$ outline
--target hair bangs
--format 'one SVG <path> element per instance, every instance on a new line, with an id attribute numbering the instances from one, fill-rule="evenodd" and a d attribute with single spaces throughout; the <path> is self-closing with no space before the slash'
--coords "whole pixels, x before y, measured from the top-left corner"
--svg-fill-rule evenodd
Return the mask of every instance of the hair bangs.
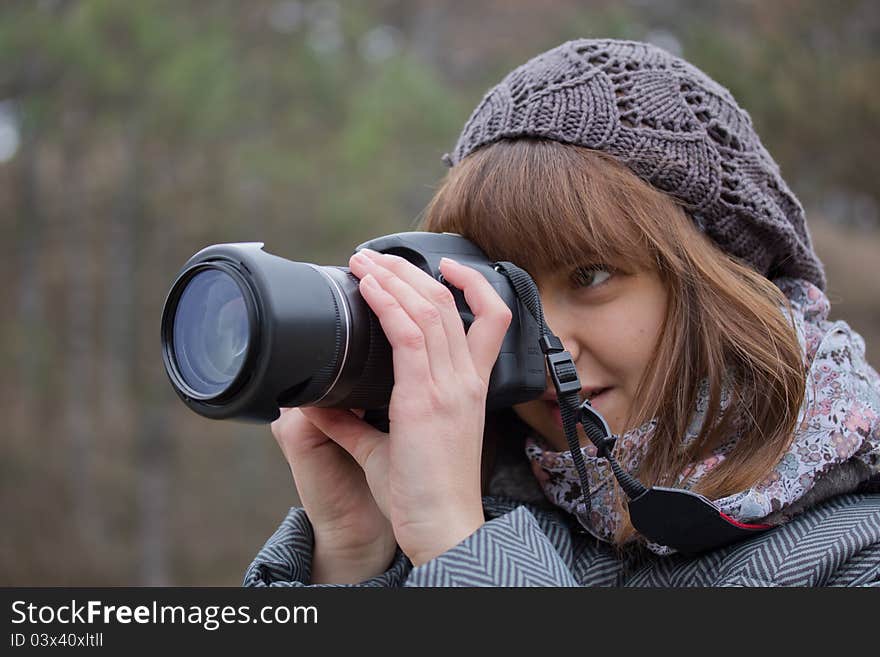
<path id="1" fill-rule="evenodd" d="M 490 259 L 511 261 L 535 275 L 563 268 L 603 264 L 625 271 L 650 267 L 655 261 L 643 217 L 652 213 L 645 207 L 652 202 L 652 190 L 611 157 L 583 148 L 546 140 L 520 139 L 513 141 L 500 141 L 476 151 L 453 168 L 425 212 L 421 230 L 459 233 L 479 246 Z"/>

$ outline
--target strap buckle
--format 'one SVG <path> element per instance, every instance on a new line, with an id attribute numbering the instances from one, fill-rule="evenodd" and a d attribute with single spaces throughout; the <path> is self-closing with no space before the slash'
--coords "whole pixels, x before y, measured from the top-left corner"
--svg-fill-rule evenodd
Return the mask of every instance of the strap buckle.
<path id="1" fill-rule="evenodd" d="M 581 387 L 578 375 L 570 353 L 565 351 L 554 353 L 550 353 L 546 355 L 547 366 L 557 392 L 557 396 L 568 394 L 573 392 L 579 393 Z"/>
<path id="2" fill-rule="evenodd" d="M 566 351 L 560 339 L 551 333 L 540 336 L 539 345 L 546 358 L 547 366 L 557 392 L 557 396 L 580 391 L 580 385 L 579 378 L 570 353 Z"/>

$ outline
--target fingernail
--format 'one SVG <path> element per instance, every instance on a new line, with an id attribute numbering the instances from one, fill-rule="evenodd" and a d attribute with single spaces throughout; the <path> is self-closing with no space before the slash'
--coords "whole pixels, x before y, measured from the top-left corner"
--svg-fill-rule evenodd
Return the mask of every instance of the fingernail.
<path id="1" fill-rule="evenodd" d="M 443 263 L 452 263 L 456 265 L 457 265 L 461 264 L 456 261 L 446 257 L 442 257 L 440 262 Z"/>
<path id="2" fill-rule="evenodd" d="M 378 257 L 378 253 L 370 249 L 366 248 L 365 248 L 360 251 L 360 253 L 367 255 L 371 258 L 376 258 L 377 255 Z"/>

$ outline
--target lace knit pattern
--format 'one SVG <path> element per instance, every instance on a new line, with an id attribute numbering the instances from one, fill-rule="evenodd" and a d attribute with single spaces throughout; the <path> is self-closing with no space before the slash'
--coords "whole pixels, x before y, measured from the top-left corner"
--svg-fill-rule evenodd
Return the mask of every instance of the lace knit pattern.
<path id="1" fill-rule="evenodd" d="M 585 39 L 568 42 L 538 56 L 511 72 L 486 94 L 466 124 L 452 153 L 444 154 L 444 161 L 451 167 L 482 146 L 507 138 L 536 137 L 584 146 L 614 156 L 646 182 L 684 202 L 693 221 L 726 252 L 746 262 L 769 279 L 784 276 L 805 279 L 825 289 L 824 268 L 814 252 L 801 204 L 782 179 L 778 166 L 759 140 L 748 113 L 740 108 L 730 92 L 689 63 L 652 44 L 630 41 Z"/>

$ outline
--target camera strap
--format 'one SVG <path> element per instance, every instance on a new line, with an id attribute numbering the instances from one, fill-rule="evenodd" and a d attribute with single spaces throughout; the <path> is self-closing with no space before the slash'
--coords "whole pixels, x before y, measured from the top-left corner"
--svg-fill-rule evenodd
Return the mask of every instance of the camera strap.
<path id="1" fill-rule="evenodd" d="M 616 441 L 602 415 L 592 407 L 589 400 L 580 401 L 580 381 L 571 355 L 546 324 L 536 284 L 527 272 L 511 262 L 498 261 L 492 267 L 508 277 L 520 302 L 534 316 L 540 331 L 539 344 L 556 391 L 567 442 L 580 481 L 582 501 L 577 505 L 576 513 L 581 523 L 594 534 L 590 490 L 586 468 L 577 433 L 577 422 L 581 423 L 587 436 L 596 448 L 598 457 L 607 459 L 617 481 L 626 495 L 632 526 L 649 541 L 688 554 L 695 554 L 749 538 L 762 531 L 769 529 L 770 525 L 741 523 L 723 513 L 707 498 L 687 490 L 661 487 L 646 487 L 634 477 L 623 470 L 612 454 Z"/>

